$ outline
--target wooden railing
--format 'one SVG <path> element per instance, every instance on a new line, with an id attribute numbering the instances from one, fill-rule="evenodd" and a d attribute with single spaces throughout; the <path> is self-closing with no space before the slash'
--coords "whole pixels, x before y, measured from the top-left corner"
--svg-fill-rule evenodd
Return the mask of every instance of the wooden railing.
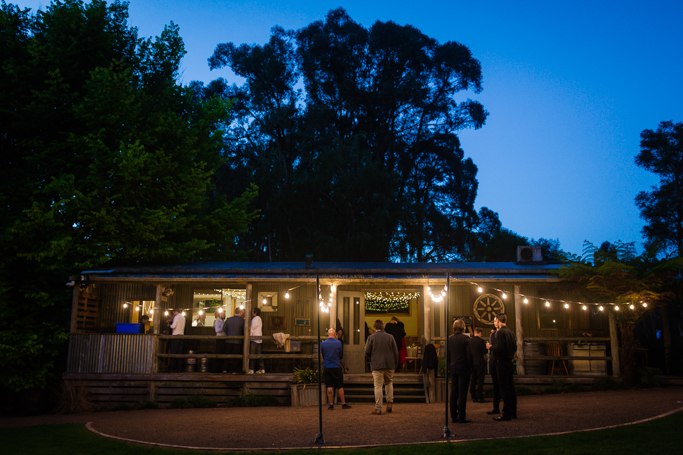
<path id="1" fill-rule="evenodd" d="M 244 340 L 244 336 L 226 336 L 220 337 L 208 335 L 160 335 L 158 339 L 168 341 L 175 339 L 188 340 L 220 341 L 225 340 Z M 248 354 L 247 359 L 310 359 L 312 360 L 317 358 L 317 354 L 304 354 L 288 353 L 284 351 L 282 353 L 272 354 Z M 206 354 L 202 353 L 201 358 L 218 359 L 244 359 L 244 354 Z M 314 336 L 291 336 L 286 339 L 292 341 L 297 341 L 315 343 L 326 338 Z M 197 353 L 191 354 L 166 354 L 161 352 L 157 354 L 157 358 L 175 358 L 182 359 L 199 357 Z M 249 340 L 273 340 L 273 336 L 253 336 Z"/>

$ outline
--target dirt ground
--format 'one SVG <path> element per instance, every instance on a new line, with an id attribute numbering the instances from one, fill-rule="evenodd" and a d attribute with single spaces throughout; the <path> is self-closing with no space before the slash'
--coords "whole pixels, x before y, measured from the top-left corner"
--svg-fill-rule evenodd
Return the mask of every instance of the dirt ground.
<path id="1" fill-rule="evenodd" d="M 233 408 L 125 411 L 27 417 L 0 420 L 0 427 L 22 426 L 76 422 L 88 423 L 91 430 L 109 436 L 130 440 L 156 444 L 200 448 L 245 449 L 264 449 L 306 447 L 318 447 L 314 442 L 319 430 L 318 407 L 269 407 L 265 408 Z M 683 387 L 670 387 L 661 389 L 596 392 L 518 397 L 518 420 L 498 423 L 485 413 L 493 408 L 490 403 L 467 403 L 467 416 L 474 421 L 469 424 L 448 423 L 455 440 L 464 440 L 558 433 L 600 428 L 636 422 L 683 409 Z M 445 407 L 443 403 L 429 404 L 395 404 L 392 414 L 371 415 L 372 403 L 350 404 L 352 409 L 342 410 L 339 405 L 332 411 L 322 408 L 324 447 L 384 445 L 444 441 Z"/>

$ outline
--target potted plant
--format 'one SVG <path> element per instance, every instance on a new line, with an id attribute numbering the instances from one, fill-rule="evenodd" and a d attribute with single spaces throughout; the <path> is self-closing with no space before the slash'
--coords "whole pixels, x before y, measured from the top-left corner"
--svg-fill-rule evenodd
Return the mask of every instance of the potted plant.
<path id="1" fill-rule="evenodd" d="M 318 382 L 319 380 L 319 371 L 309 368 L 304 369 L 296 367 L 293 372 L 292 377 L 291 396 L 292 406 L 309 406 L 318 404 L 318 396 L 320 391 Z M 326 405 L 326 394 L 323 394 L 322 403 Z"/>

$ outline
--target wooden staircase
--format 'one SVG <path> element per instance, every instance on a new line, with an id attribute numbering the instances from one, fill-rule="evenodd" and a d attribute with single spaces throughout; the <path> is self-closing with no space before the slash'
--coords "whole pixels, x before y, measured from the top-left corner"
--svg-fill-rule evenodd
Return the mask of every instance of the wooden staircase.
<path id="1" fill-rule="evenodd" d="M 398 403 L 425 403 L 425 394 L 421 374 L 399 373 L 395 373 L 393 378 L 394 392 L 394 401 Z M 374 403 L 374 385 L 372 376 L 369 372 L 365 374 L 350 374 L 344 376 L 344 389 L 346 401 L 350 403 Z"/>

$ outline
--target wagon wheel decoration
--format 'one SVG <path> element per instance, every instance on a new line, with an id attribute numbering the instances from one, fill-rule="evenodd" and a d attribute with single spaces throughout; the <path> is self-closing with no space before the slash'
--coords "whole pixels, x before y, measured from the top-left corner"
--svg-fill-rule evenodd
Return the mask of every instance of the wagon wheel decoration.
<path id="1" fill-rule="evenodd" d="M 476 318 L 481 322 L 485 324 L 492 325 L 497 314 L 505 312 L 505 308 L 502 300 L 497 296 L 493 294 L 483 294 L 477 298 L 473 306 L 473 312 Z"/>

